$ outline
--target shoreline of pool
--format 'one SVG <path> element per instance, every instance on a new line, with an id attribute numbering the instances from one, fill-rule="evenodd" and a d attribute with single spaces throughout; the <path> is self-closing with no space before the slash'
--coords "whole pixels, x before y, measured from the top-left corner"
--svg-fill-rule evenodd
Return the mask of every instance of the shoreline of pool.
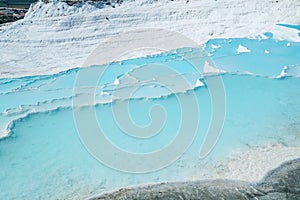
<path id="1" fill-rule="evenodd" d="M 143 199 L 147 200 L 154 199 L 220 199 L 224 198 L 227 199 L 246 199 L 250 198 L 257 199 L 265 198 L 280 199 L 285 196 L 292 198 L 300 198 L 300 190 L 298 189 L 300 185 L 300 158 L 292 160 L 286 161 L 278 167 L 269 171 L 260 181 L 254 183 L 242 181 L 221 179 L 196 181 L 176 182 L 166 182 L 154 184 L 147 184 L 123 188 L 108 192 L 88 198 L 89 200 L 120 199 Z M 279 183 L 284 183 L 284 185 L 280 185 Z"/>

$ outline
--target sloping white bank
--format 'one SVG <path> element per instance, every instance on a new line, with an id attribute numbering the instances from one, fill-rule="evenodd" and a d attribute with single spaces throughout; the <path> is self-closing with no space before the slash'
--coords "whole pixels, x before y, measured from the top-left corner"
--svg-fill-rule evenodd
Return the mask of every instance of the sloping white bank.
<path id="1" fill-rule="evenodd" d="M 159 1 L 149 0 L 126 1 L 122 4 L 114 8 L 97 4 L 92 5 L 87 3 L 69 6 L 65 3 L 55 1 L 47 4 L 40 2 L 32 6 L 30 11 L 23 20 L 18 21 L 0 33 L 0 77 L 17 77 L 41 74 L 50 74 L 81 66 L 89 54 L 102 42 L 122 32 L 139 28 L 163 28 L 176 31 L 194 40 L 199 44 L 204 44 L 208 39 L 215 38 L 238 37 L 252 37 L 267 32 L 272 32 L 275 38 L 296 41 L 300 40 L 297 31 L 276 25 L 277 23 L 300 24 L 300 2 L 296 0 L 270 1 L 226 0 L 203 0 L 186 2 L 182 0 L 175 1 L 163 0 Z M 115 48 L 129 44 L 131 39 L 115 43 Z M 150 52 L 138 52 L 137 56 L 142 56 Z M 160 38 L 168 36 L 159 35 Z"/>

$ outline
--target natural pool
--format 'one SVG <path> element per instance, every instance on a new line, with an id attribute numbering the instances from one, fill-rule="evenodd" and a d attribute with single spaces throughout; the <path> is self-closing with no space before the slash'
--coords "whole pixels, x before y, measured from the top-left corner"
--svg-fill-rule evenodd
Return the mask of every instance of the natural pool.
<path id="1" fill-rule="evenodd" d="M 74 87 L 78 73 L 82 70 L 91 70 L 101 68 L 101 65 L 83 69 L 75 69 L 49 76 L 37 76 L 0 80 L 1 111 L 0 120 L 0 129 L 3 137 L 0 141 L 0 199 L 21 199 L 70 199 L 87 197 L 102 192 L 130 185 L 167 181 L 177 181 L 218 177 L 222 177 L 222 173 L 216 176 L 216 163 L 225 161 L 235 152 L 244 148 L 275 143 L 280 143 L 289 147 L 300 147 L 300 43 L 273 40 L 271 33 L 250 39 L 217 39 L 208 41 L 205 48 L 222 73 L 217 76 L 222 79 L 226 96 L 226 114 L 223 128 L 219 139 L 207 158 L 199 159 L 199 153 L 209 127 L 213 108 L 207 83 L 216 78 L 214 73 L 199 74 L 189 63 L 182 59 L 183 55 L 193 57 L 194 49 L 185 48 L 159 55 L 113 63 L 103 75 L 96 88 L 95 105 L 71 108 L 75 98 L 80 98 L 80 94 L 74 96 Z M 182 112 L 178 98 L 188 102 L 194 97 L 197 101 L 200 117 L 196 135 L 188 149 L 178 160 L 162 169 L 154 172 L 135 174 L 116 171 L 97 161 L 90 155 L 80 139 L 74 119 L 74 109 L 78 109 L 83 113 L 91 107 L 95 108 L 96 117 L 107 137 L 114 145 L 129 152 L 146 153 L 161 149 L 174 138 L 180 125 Z M 121 112 L 124 107 L 117 106 L 128 102 L 131 117 L 134 122 L 143 127 L 151 123 L 148 111 L 154 105 L 162 105 L 167 116 L 160 133 L 146 139 L 137 139 L 123 133 L 114 121 L 115 117 L 112 111 Z M 167 73 L 140 75 L 138 66 L 145 65 L 155 63 L 166 65 L 186 80 L 184 87 L 176 85 L 177 77 Z M 132 85 L 139 90 L 129 98 L 127 94 Z M 155 83 L 169 85 L 174 91 L 167 90 Z M 236 179 L 237 177 L 224 176 L 224 178 Z M 204 60 L 198 61 L 204 65 Z M 115 91 L 120 92 L 111 95 Z"/>

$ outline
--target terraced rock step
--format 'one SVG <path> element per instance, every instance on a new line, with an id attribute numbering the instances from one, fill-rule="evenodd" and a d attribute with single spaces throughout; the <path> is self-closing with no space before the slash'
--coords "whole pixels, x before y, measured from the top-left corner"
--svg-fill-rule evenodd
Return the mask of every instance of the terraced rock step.
<path id="1" fill-rule="evenodd" d="M 221 180 L 173 183 L 163 183 L 154 185 L 135 187 L 136 188 L 121 189 L 111 193 L 107 193 L 91 199 L 96 200 L 139 200 L 173 200 L 178 199 L 183 200 L 209 199 L 207 200 L 226 199 L 237 199 L 241 200 L 246 199 L 271 200 L 296 200 L 300 199 L 300 159 L 296 159 L 285 163 L 279 167 L 269 172 L 261 182 L 257 183 L 250 183 L 238 181 Z"/>

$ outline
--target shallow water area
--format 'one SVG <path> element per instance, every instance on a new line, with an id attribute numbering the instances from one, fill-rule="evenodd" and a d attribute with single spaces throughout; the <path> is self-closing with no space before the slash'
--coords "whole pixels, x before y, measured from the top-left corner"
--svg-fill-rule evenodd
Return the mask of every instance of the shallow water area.
<path id="1" fill-rule="evenodd" d="M 214 71 L 212 66 L 205 68 L 201 74 L 184 58 L 197 59 L 198 65 L 205 66 L 205 60 L 195 56 L 195 50 L 187 48 L 152 56 L 113 63 L 108 66 L 93 66 L 83 69 L 78 68 L 52 75 L 5 79 L 0 79 L 0 132 L 0 199 L 30 198 L 35 199 L 82 199 L 102 192 L 132 185 L 168 181 L 180 181 L 220 177 L 234 179 L 239 179 L 238 175 L 232 176 L 225 173 L 226 169 L 219 169 L 217 164 L 226 162 L 236 152 L 244 149 L 276 143 L 289 147 L 300 147 L 300 43 L 274 40 L 271 33 L 266 33 L 263 37 L 251 38 L 216 39 L 208 41 L 205 48 L 220 71 Z M 196 98 L 199 111 L 199 123 L 195 138 L 183 156 L 168 166 L 160 170 L 143 174 L 124 173 L 110 168 L 94 159 L 83 145 L 77 132 L 72 109 L 76 109 L 82 112 L 92 107 L 95 111 L 95 115 L 108 140 L 116 146 L 129 152 L 146 153 L 162 149 L 174 140 L 180 126 L 182 112 L 179 99 L 189 102 L 192 98 Z M 217 77 L 222 79 L 226 95 L 226 114 L 223 128 L 220 137 L 211 153 L 203 159 L 199 158 L 200 150 L 209 127 L 213 107 L 207 83 Z M 121 112 L 122 104 L 128 105 L 131 118 L 137 125 L 144 127 L 152 123 L 149 113 L 154 104 L 163 107 L 165 119 L 163 128 L 156 134 L 146 139 L 138 139 L 125 134 L 117 125 L 114 114 Z M 74 87 L 80 71 L 85 70 L 89 73 L 99 69 L 105 70 L 94 89 L 95 95 L 93 104 L 73 107 L 74 98 L 82 98 L 86 88 L 74 95 Z M 167 65 L 167 71 L 151 74 L 149 69 L 158 69 Z M 300 151 L 294 154 L 300 156 Z"/>

